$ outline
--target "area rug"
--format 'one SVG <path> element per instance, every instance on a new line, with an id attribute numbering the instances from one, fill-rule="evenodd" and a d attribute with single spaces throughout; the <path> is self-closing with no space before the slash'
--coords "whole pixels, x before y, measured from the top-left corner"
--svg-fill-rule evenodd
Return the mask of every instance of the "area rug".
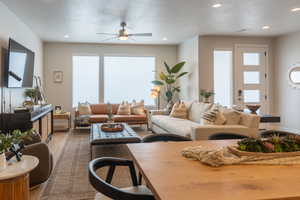
<path id="1" fill-rule="evenodd" d="M 83 132 L 73 132 L 68 136 L 67 141 L 58 161 L 46 186 L 41 198 L 43 200 L 94 200 L 96 192 L 89 183 L 88 176 L 88 164 L 90 160 L 89 139 L 89 131 L 85 131 Z M 107 145 L 94 148 L 94 155 L 97 157 L 107 156 L 112 157 L 126 158 L 131 159 L 126 145 Z M 113 179 L 112 184 L 118 187 L 126 187 L 131 185 L 131 181 L 128 169 L 124 167 L 117 168 Z M 138 134 L 142 136 L 148 134 L 148 132 L 140 128 L 135 128 Z M 106 169 L 104 169 L 97 172 L 102 178 L 106 173 Z"/>

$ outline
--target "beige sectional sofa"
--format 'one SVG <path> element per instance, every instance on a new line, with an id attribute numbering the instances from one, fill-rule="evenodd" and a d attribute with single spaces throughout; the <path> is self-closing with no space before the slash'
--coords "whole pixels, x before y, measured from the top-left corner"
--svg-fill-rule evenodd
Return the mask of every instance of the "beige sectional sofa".
<path id="1" fill-rule="evenodd" d="M 260 119 L 260 117 L 256 115 L 244 113 L 240 113 L 240 121 L 236 124 L 213 125 L 203 125 L 201 118 L 202 114 L 211 108 L 213 104 L 209 104 L 198 102 L 194 102 L 190 103 L 186 103 L 188 110 L 188 119 L 173 118 L 168 115 L 166 111 L 162 110 L 155 110 L 150 111 L 150 127 L 154 133 L 171 133 L 189 137 L 194 140 L 206 140 L 212 135 L 218 133 L 231 133 L 249 136 L 257 136 Z"/>

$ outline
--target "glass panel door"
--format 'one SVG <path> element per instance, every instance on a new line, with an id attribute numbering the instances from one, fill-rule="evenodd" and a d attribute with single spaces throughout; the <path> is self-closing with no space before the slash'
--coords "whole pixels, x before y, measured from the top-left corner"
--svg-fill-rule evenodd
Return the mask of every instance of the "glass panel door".
<path id="1" fill-rule="evenodd" d="M 235 78 L 235 104 L 245 107 L 245 105 L 250 104 L 257 104 L 261 105 L 259 113 L 263 114 L 267 113 L 267 82 L 266 80 L 267 76 L 266 71 L 267 51 L 267 47 L 249 47 L 237 46 L 236 49 L 236 55 Z"/>

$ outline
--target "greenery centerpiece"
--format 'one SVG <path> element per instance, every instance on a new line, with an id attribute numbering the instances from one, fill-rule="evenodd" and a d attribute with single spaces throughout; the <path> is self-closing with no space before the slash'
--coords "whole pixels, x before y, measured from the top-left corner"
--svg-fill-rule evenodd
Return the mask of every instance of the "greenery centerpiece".
<path id="1" fill-rule="evenodd" d="M 290 152 L 295 152 L 300 151 L 300 136 L 294 136 L 288 135 L 290 136 L 280 137 L 276 135 L 273 136 L 265 139 L 261 138 L 247 138 L 240 141 L 238 143 L 237 149 L 241 151 L 252 152 L 269 153 Z"/>
<path id="2" fill-rule="evenodd" d="M 165 62 L 164 61 L 164 65 L 166 70 L 164 73 L 163 71 L 159 73 L 159 79 L 161 80 L 155 80 L 151 82 L 156 86 L 164 86 L 165 92 L 166 102 L 167 100 L 168 106 L 166 107 L 172 107 L 173 103 L 173 99 L 176 93 L 178 93 L 182 90 L 180 90 L 180 86 L 176 85 L 177 80 L 187 74 L 189 73 L 187 72 L 181 72 L 181 70 L 185 64 L 185 62 L 181 62 L 171 67 Z"/>
<path id="3" fill-rule="evenodd" d="M 203 89 L 200 90 L 200 95 L 204 100 L 205 103 L 210 103 L 210 97 L 214 95 L 214 92 L 212 91 L 207 90 Z"/>

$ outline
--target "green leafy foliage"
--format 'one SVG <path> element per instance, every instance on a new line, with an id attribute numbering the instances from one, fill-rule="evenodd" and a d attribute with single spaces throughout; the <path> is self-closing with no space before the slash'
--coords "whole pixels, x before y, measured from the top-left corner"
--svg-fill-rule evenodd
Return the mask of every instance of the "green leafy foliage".
<path id="1" fill-rule="evenodd" d="M 161 80 L 156 80 L 152 81 L 152 84 L 159 86 L 166 86 L 165 95 L 168 102 L 172 101 L 173 97 L 176 92 L 180 92 L 180 87 L 176 86 L 176 81 L 181 77 L 189 73 L 187 72 L 180 72 L 183 67 L 185 63 L 186 62 L 182 62 L 177 64 L 172 67 L 171 67 L 165 62 L 164 61 L 165 70 L 166 68 L 166 73 L 164 72 L 160 72 L 159 75 L 159 79 Z"/>
<path id="2" fill-rule="evenodd" d="M 26 89 L 24 92 L 24 96 L 27 97 L 31 98 L 32 99 L 36 98 L 38 94 L 38 90 L 35 88 L 33 89 Z"/>
<path id="3" fill-rule="evenodd" d="M 8 151 L 10 147 L 14 144 L 20 144 L 23 140 L 27 139 L 31 139 L 33 132 L 32 130 L 26 131 L 27 132 L 22 132 L 19 130 L 14 130 L 13 132 L 9 134 L 5 134 L 1 133 L 0 136 L 0 154 Z"/>
<path id="4" fill-rule="evenodd" d="M 200 92 L 200 96 L 205 97 L 203 98 L 208 98 L 212 96 L 213 94 L 214 96 L 214 92 L 213 91 L 209 91 L 204 89 L 201 89 Z"/>
<path id="5" fill-rule="evenodd" d="M 255 152 L 271 153 L 278 152 L 291 152 L 300 151 L 300 137 L 298 136 L 292 136 L 280 137 L 276 135 L 266 139 L 256 138 L 247 138 L 242 140 L 238 142 L 238 149 L 242 151 Z"/>
<path id="6" fill-rule="evenodd" d="M 152 80 L 152 84 L 157 85 L 164 85 L 164 83 L 158 80 L 154 80 L 153 82 Z"/>
<path id="7" fill-rule="evenodd" d="M 181 62 L 172 67 L 171 72 L 172 73 L 178 73 L 182 68 L 185 64 L 185 62 Z"/>

